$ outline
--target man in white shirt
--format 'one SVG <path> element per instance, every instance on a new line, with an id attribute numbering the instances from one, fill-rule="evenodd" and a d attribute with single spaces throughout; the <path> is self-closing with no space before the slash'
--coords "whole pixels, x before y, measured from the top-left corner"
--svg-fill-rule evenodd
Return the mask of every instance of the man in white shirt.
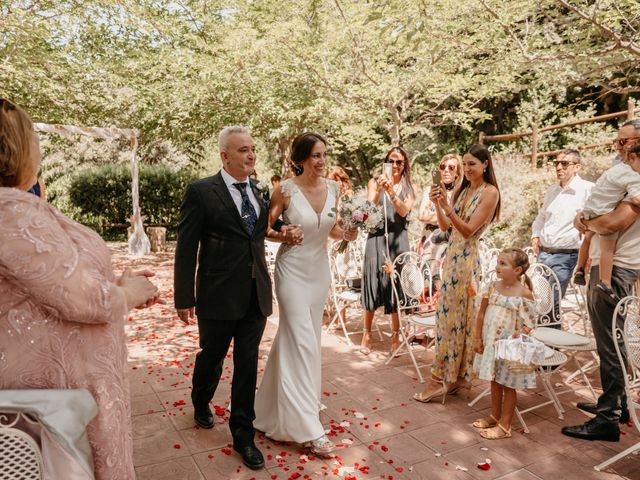
<path id="1" fill-rule="evenodd" d="M 552 269 L 558 278 L 560 285 L 561 296 L 564 296 L 570 279 L 577 262 L 581 239 L 581 235 L 573 225 L 573 221 L 578 211 L 582 210 L 594 184 L 581 178 L 578 174 L 581 168 L 581 154 L 576 150 L 566 150 L 559 154 L 554 162 L 557 177 L 559 182 L 552 185 L 547 189 L 543 204 L 532 226 L 532 247 L 539 261 Z M 559 299 L 555 299 L 556 305 L 560 304 Z"/>

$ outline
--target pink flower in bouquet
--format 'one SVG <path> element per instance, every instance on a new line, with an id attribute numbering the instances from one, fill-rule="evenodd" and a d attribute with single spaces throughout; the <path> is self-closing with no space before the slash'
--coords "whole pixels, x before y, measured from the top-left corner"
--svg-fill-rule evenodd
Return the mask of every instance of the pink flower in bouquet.
<path id="1" fill-rule="evenodd" d="M 359 210 L 355 210 L 352 215 L 352 221 L 359 223 L 363 222 L 365 219 L 365 215 L 363 211 Z"/>

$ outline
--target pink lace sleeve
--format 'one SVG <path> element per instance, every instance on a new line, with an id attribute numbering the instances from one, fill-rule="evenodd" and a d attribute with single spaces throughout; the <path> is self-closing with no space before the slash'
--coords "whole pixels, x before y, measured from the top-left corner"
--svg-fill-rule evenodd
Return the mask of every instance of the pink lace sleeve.
<path id="1" fill-rule="evenodd" d="M 96 245 L 96 238 L 85 233 L 83 227 L 56 214 L 50 206 L 40 200 L 14 189 L 1 189 L 0 202 L 0 274 L 10 281 L 21 294 L 33 300 L 47 313 L 58 319 L 84 323 L 103 323 L 121 320 L 126 313 L 126 300 L 122 291 L 111 281 L 112 275 L 108 254 L 101 245 Z"/>

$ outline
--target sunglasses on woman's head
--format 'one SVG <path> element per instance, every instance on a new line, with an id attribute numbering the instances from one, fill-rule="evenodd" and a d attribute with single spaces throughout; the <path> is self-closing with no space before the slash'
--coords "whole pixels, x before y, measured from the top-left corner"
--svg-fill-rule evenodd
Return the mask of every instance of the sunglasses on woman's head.
<path id="1" fill-rule="evenodd" d="M 439 164 L 439 170 L 443 171 L 446 169 L 450 171 L 454 171 L 456 170 L 456 166 L 454 165 L 441 164 L 440 166 Z"/>

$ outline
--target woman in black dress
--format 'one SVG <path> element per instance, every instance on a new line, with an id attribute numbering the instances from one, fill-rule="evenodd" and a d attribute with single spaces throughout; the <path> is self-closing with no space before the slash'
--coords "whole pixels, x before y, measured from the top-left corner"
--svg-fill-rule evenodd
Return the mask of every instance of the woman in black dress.
<path id="1" fill-rule="evenodd" d="M 390 273 L 390 265 L 399 254 L 410 251 L 406 218 L 414 204 L 416 187 L 411 182 L 409 157 L 402 147 L 394 147 L 387 152 L 384 162 L 392 164 L 392 174 L 384 173 L 377 178 L 372 178 L 368 184 L 367 196 L 369 201 L 381 206 L 386 202 L 388 242 L 388 251 L 384 227 L 370 234 L 366 243 L 363 270 L 362 293 L 362 305 L 365 310 L 364 319 L 364 331 L 361 344 L 361 353 L 370 354 L 371 332 L 375 310 L 383 305 L 385 314 L 392 314 L 392 327 L 391 352 L 400 345 L 399 328 L 399 321 L 393 300 Z"/>

